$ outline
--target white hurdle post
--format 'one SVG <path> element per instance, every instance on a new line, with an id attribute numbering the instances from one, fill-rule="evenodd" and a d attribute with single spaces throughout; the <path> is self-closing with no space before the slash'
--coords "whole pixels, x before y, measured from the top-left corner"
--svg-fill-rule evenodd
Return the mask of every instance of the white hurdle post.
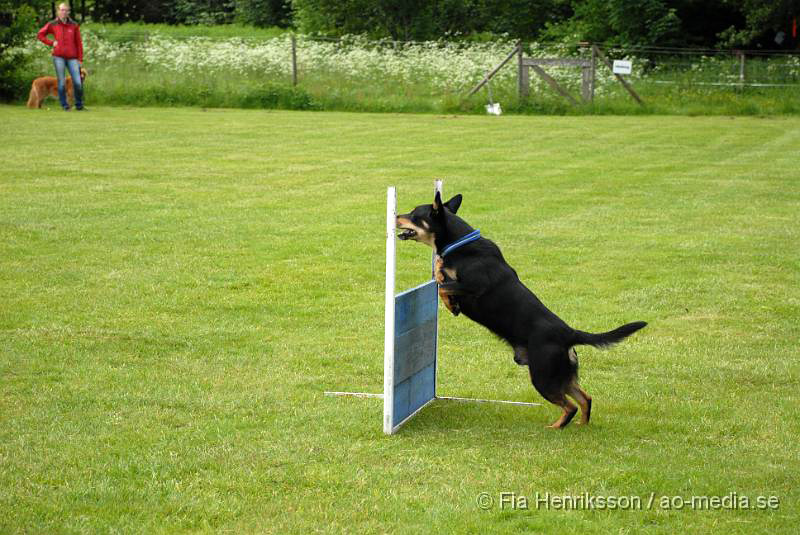
<path id="1" fill-rule="evenodd" d="M 438 321 L 437 319 L 436 341 L 437 355 L 435 369 L 434 392 L 435 399 L 438 395 L 439 365 L 439 338 Z M 434 179 L 434 199 L 437 192 L 443 197 L 443 179 Z M 431 277 L 435 278 L 435 265 L 437 254 L 435 250 L 432 253 L 432 258 Z"/>
<path id="2" fill-rule="evenodd" d="M 443 195 L 443 181 L 440 179 L 436 179 L 434 182 L 434 197 L 438 191 L 439 195 Z M 435 249 L 432 254 L 432 278 L 434 275 L 434 267 L 437 255 Z"/>
<path id="3" fill-rule="evenodd" d="M 395 188 L 391 187 L 387 189 L 386 264 L 384 356 L 384 433 L 393 434 L 404 424 L 435 399 L 438 311 L 438 300 L 435 281 L 431 278 L 418 286 L 396 294 L 396 239 L 397 198 Z M 441 182 L 435 186 L 441 189 Z"/>
<path id="4" fill-rule="evenodd" d="M 395 292 L 396 248 L 396 231 L 397 199 L 395 187 L 389 187 L 387 191 L 386 230 L 385 298 L 385 311 L 384 320 L 385 324 L 384 355 L 384 418 L 383 429 L 386 434 L 392 434 L 393 430 L 394 384 L 394 334 Z"/>

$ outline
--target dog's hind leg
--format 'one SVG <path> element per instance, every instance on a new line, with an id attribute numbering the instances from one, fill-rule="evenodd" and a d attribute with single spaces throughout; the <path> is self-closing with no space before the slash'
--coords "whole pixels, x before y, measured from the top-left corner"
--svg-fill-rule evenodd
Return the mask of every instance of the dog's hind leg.
<path id="1" fill-rule="evenodd" d="M 578 363 L 577 354 L 573 346 L 568 351 L 568 357 L 571 364 L 575 367 L 576 373 L 567 388 L 566 393 L 577 402 L 581 410 L 581 424 L 587 424 L 590 420 L 592 399 L 580 386 L 577 377 L 577 371 Z"/>
<path id="2" fill-rule="evenodd" d="M 577 380 L 577 359 L 571 359 L 563 347 L 554 344 L 540 345 L 533 338 L 528 347 L 529 372 L 533 386 L 545 399 L 561 408 L 562 412 L 559 418 L 548 427 L 555 429 L 561 429 L 568 425 L 578 411 L 578 407 L 566 398 L 570 385 Z"/>
<path id="3" fill-rule="evenodd" d="M 554 429 L 562 429 L 568 425 L 579 409 L 564 396 L 561 400 L 553 401 L 553 403 L 561 406 L 563 412 L 559 418 L 552 424 L 546 427 Z"/>
<path id="4" fill-rule="evenodd" d="M 529 365 L 529 371 L 533 385 L 540 394 L 548 401 L 558 406 L 562 409 L 562 413 L 559 418 L 548 427 L 554 429 L 562 429 L 568 425 L 578 411 L 578 407 L 573 403 L 567 399 L 565 390 L 562 382 L 552 374 L 552 370 L 548 369 L 536 369 L 532 361 Z"/>
<path id="5" fill-rule="evenodd" d="M 576 401 L 580 407 L 581 411 L 581 424 L 588 424 L 590 419 L 592 402 L 592 398 L 581 388 L 577 381 L 573 381 L 568 388 L 568 395 Z"/>
<path id="6" fill-rule="evenodd" d="M 38 97 L 37 92 L 35 88 L 35 86 L 32 86 L 29 94 L 29 98 L 27 102 L 27 107 L 33 109 L 37 108 L 37 95 Z"/>
<path id="7" fill-rule="evenodd" d="M 40 90 L 35 84 L 33 84 L 30 91 L 29 98 L 27 103 L 27 107 L 33 109 L 41 108 L 43 100 L 47 97 L 41 95 Z"/>

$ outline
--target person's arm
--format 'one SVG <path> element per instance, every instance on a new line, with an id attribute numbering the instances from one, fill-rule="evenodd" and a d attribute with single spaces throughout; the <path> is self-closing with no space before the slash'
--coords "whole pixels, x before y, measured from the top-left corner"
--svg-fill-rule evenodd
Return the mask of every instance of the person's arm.
<path id="1" fill-rule="evenodd" d="M 79 27 L 77 27 L 75 34 L 79 62 L 82 66 L 83 60 L 83 47 L 82 40 Z"/>
<path id="2" fill-rule="evenodd" d="M 48 46 L 54 46 L 55 42 L 47 38 L 47 34 L 54 34 L 54 32 L 52 31 L 50 23 L 48 23 L 40 29 L 36 37 L 42 42 Z"/>

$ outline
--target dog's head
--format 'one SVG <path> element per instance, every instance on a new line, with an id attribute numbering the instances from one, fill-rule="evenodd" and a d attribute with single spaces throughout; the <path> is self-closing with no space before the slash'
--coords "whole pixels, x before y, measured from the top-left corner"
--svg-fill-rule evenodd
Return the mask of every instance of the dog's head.
<path id="1" fill-rule="evenodd" d="M 88 76 L 88 72 L 85 68 L 81 67 L 80 70 L 80 75 L 81 81 L 84 81 L 87 76 Z"/>
<path id="2" fill-rule="evenodd" d="M 397 228 L 403 230 L 397 237 L 402 240 L 414 240 L 428 245 L 437 250 L 449 243 L 448 239 L 455 229 L 452 227 L 467 225 L 455 215 L 462 202 L 462 195 L 458 194 L 445 203 L 442 202 L 440 193 L 436 191 L 434 203 L 417 206 L 410 213 L 397 216 L 396 222 Z"/>

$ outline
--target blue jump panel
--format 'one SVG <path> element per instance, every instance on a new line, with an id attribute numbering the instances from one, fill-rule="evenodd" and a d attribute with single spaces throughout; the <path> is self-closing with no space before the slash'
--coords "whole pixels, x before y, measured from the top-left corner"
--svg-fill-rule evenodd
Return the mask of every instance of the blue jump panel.
<path id="1" fill-rule="evenodd" d="M 397 295 L 395 299 L 394 377 L 394 395 L 393 426 L 397 426 L 424 405 L 435 397 L 438 291 L 434 280 Z"/>

